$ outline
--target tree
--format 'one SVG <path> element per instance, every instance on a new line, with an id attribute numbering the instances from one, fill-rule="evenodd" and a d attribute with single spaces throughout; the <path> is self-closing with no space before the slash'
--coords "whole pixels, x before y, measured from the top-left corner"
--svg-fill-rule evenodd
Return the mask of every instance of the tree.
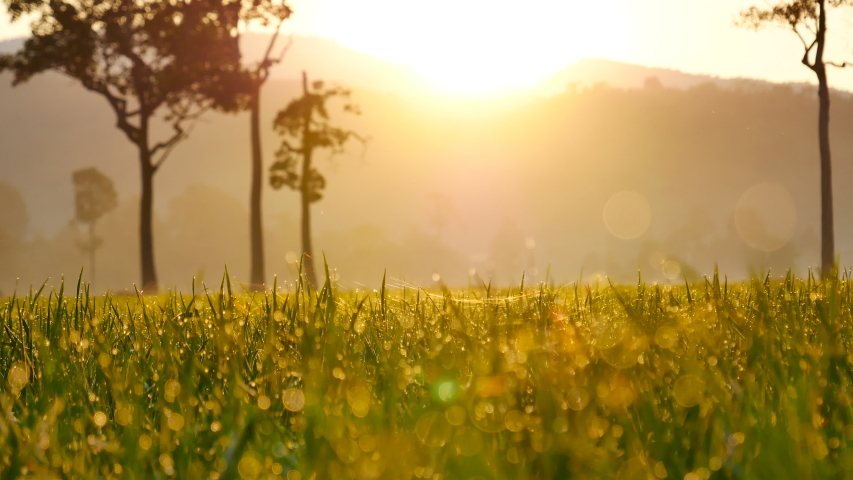
<path id="1" fill-rule="evenodd" d="M 259 24 L 265 27 L 275 23 L 275 30 L 269 41 L 262 57 L 256 64 L 247 68 L 249 76 L 248 105 L 250 112 L 251 164 L 250 217 L 250 282 L 255 290 L 259 288 L 265 283 L 265 269 L 261 202 L 262 194 L 263 161 L 261 147 L 260 118 L 260 95 L 262 86 L 269 77 L 271 68 L 281 62 L 290 45 L 289 41 L 276 55 L 274 53 L 283 23 L 293 13 L 284 1 L 266 0 L 253 0 L 245 3 L 240 15 L 246 25 Z"/>
<path id="2" fill-rule="evenodd" d="M 849 0 L 789 0 L 779 2 L 774 6 L 767 8 L 752 7 L 740 13 L 742 24 L 755 30 L 767 25 L 780 25 L 791 29 L 801 41 L 804 51 L 801 62 L 817 76 L 819 104 L 818 124 L 821 182 L 821 261 L 822 275 L 830 275 L 835 268 L 834 225 L 831 152 L 829 132 L 830 110 L 830 96 L 826 66 L 846 67 L 846 63 L 838 64 L 825 59 L 827 40 L 827 23 L 828 11 L 832 8 L 847 6 L 853 3 Z"/>
<path id="3" fill-rule="evenodd" d="M 358 115 L 360 112 L 357 106 L 349 102 L 351 91 L 340 87 L 325 88 L 323 81 L 315 81 L 309 85 L 307 74 L 303 71 L 302 80 L 303 95 L 290 102 L 284 110 L 279 111 L 274 121 L 274 129 L 282 138 L 281 145 L 276 154 L 276 161 L 271 167 L 271 186 L 276 189 L 286 186 L 299 192 L 301 197 L 301 231 L 304 272 L 309 283 L 316 286 L 316 278 L 311 240 L 310 205 L 322 199 L 321 191 L 326 187 L 326 180 L 313 165 L 313 156 L 316 149 L 328 149 L 334 154 L 342 153 L 347 142 L 352 139 L 365 143 L 365 139 L 353 131 L 330 125 L 327 103 L 330 99 L 337 98 L 344 100 L 343 111 Z"/>
<path id="4" fill-rule="evenodd" d="M 241 4 L 212 0 L 172 0 L 168 2 L 153 0 L 4 0 L 13 22 L 26 18 L 31 21 L 32 34 L 20 52 L 0 59 L 0 70 L 8 69 L 14 72 L 14 85 L 25 82 L 36 74 L 53 71 L 75 79 L 86 89 L 103 97 L 116 115 L 117 126 L 137 149 L 141 178 L 140 223 L 139 227 L 142 286 L 148 292 L 156 292 L 157 284 L 152 233 L 153 178 L 177 144 L 186 138 L 195 119 L 208 108 L 235 109 L 239 106 L 233 90 L 243 83 L 237 32 Z M 161 141 L 157 141 L 154 120 L 160 118 L 172 128 Z"/>
<path id="5" fill-rule="evenodd" d="M 103 240 L 95 234 L 95 225 L 100 218 L 117 206 L 117 194 L 111 179 L 95 168 L 88 168 L 74 171 L 72 177 L 75 188 L 75 220 L 87 226 L 88 238 L 77 243 L 83 254 L 88 254 L 90 262 L 90 272 L 91 283 L 95 282 L 95 253 Z"/>
<path id="6" fill-rule="evenodd" d="M 0 221 L 0 275 L 6 275 L 7 279 L 13 275 L 20 275 L 24 268 L 26 260 L 25 239 L 29 231 L 30 219 L 24 199 L 18 189 L 11 184 L 0 181 Z"/>

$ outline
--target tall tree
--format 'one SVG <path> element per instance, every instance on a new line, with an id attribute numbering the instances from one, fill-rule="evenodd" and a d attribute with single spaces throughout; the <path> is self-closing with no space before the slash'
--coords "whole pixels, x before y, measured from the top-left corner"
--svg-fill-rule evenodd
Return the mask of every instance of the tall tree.
<path id="1" fill-rule="evenodd" d="M 26 238 L 29 231 L 30 219 L 24 199 L 19 190 L 11 184 L 0 181 L 0 231 L 0 275 L 5 275 L 0 281 L 13 279 L 22 274 L 27 269 Z M 1 298 L 4 293 L 0 293 Z"/>
<path id="2" fill-rule="evenodd" d="M 829 129 L 830 115 L 830 94 L 827 73 L 827 66 L 845 67 L 846 63 L 837 63 L 826 60 L 828 10 L 848 6 L 853 3 L 849 0 L 791 0 L 779 2 L 766 8 L 753 7 L 741 12 L 741 24 L 756 30 L 766 25 L 781 25 L 793 31 L 801 41 L 804 51 L 801 61 L 804 65 L 814 72 L 818 81 L 818 96 L 819 100 L 818 129 L 820 160 L 821 210 L 821 266 L 823 275 L 829 275 L 834 271 L 835 263 L 833 198 L 831 154 Z"/>
<path id="3" fill-rule="evenodd" d="M 256 64 L 246 67 L 249 77 L 248 105 L 250 112 L 251 162 L 250 217 L 250 282 L 253 289 L 261 289 L 265 281 L 265 269 L 262 215 L 262 192 L 263 162 L 261 146 L 260 117 L 260 102 L 261 88 L 269 77 L 272 67 L 280 63 L 290 45 L 289 41 L 277 52 L 277 44 L 283 24 L 293 12 L 284 0 L 245 0 L 241 14 L 242 20 L 246 26 L 259 25 L 266 27 L 275 24 L 275 30 L 269 40 L 262 56 Z"/>
<path id="4" fill-rule="evenodd" d="M 326 88 L 323 81 L 315 81 L 309 84 L 307 73 L 302 73 L 302 96 L 290 102 L 283 110 L 279 111 L 274 121 L 274 129 L 282 136 L 281 145 L 276 154 L 276 161 L 271 167 L 271 185 L 276 189 L 286 186 L 299 192 L 301 199 L 301 232 L 304 272 L 309 283 L 317 286 L 311 236 L 310 205 L 322 199 L 321 191 L 326 187 L 326 180 L 313 164 L 315 150 L 328 149 L 333 154 L 342 153 L 347 142 L 352 139 L 365 143 L 365 139 L 353 131 L 331 125 L 327 105 L 328 100 L 338 98 L 343 100 L 343 111 L 358 115 L 360 112 L 357 106 L 350 102 L 350 90 L 339 87 Z"/>
<path id="5" fill-rule="evenodd" d="M 118 127 L 136 148 L 141 176 L 140 225 L 140 258 L 143 289 L 150 293 L 157 289 L 152 230 L 153 178 L 177 144 L 186 138 L 193 122 L 205 110 L 213 105 L 223 109 L 237 108 L 237 99 L 232 90 L 243 81 L 237 32 L 241 4 L 214 0 L 4 0 L 13 21 L 32 20 L 31 35 L 20 52 L 0 59 L 0 68 L 13 70 L 15 86 L 38 74 L 51 70 L 75 79 L 86 89 L 103 97 L 114 112 Z M 170 131 L 158 141 L 155 120 L 159 118 L 170 126 Z"/>
<path id="6" fill-rule="evenodd" d="M 95 234 L 95 225 L 100 218 L 117 206 L 117 194 L 112 180 L 94 167 L 74 171 L 72 177 L 75 188 L 75 206 L 76 220 L 80 223 L 87 226 L 88 238 L 77 243 L 83 253 L 89 255 L 91 283 L 95 283 L 95 254 L 103 240 Z"/>

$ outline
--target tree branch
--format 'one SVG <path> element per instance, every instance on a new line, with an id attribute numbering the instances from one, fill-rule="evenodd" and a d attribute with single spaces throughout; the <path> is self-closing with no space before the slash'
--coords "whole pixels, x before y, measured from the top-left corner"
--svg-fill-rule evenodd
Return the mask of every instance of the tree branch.
<path id="1" fill-rule="evenodd" d="M 56 70 L 61 73 L 77 80 L 88 90 L 99 94 L 105 97 L 117 116 L 117 127 L 124 132 L 129 139 L 135 144 L 139 144 L 140 135 L 139 128 L 131 124 L 128 120 L 131 116 L 137 115 L 139 111 L 127 112 L 127 104 L 126 100 L 115 96 L 110 92 L 108 88 L 91 81 L 84 81 L 61 70 Z"/>
<path id="2" fill-rule="evenodd" d="M 159 151 L 163 149 L 168 149 L 177 142 L 181 138 L 185 135 L 185 132 L 179 121 L 173 125 L 173 129 L 175 132 L 170 139 L 163 142 L 160 142 L 151 148 L 150 153 L 153 156 Z"/>
<path id="3" fill-rule="evenodd" d="M 153 157 L 158 151 L 163 150 L 160 158 L 153 162 L 152 168 L 155 173 L 160 168 L 178 144 L 189 136 L 196 124 L 195 120 L 185 131 L 179 122 L 174 124 L 173 127 L 175 134 L 168 140 L 164 142 L 160 142 L 151 149 L 151 156 Z"/>
<path id="4" fill-rule="evenodd" d="M 289 36 L 287 44 L 283 47 L 278 56 L 272 61 L 272 65 L 278 64 L 283 61 L 284 57 L 291 47 L 293 43 L 293 36 Z"/>
<path id="5" fill-rule="evenodd" d="M 278 37 L 280 33 L 280 29 L 284 22 L 286 18 L 281 18 L 276 28 L 274 33 L 271 38 L 264 54 L 261 61 L 257 67 L 256 73 L 260 74 L 262 70 L 263 70 L 269 67 L 269 59 Z"/>
<path id="6" fill-rule="evenodd" d="M 261 85 L 266 81 L 270 74 L 270 70 L 272 66 L 276 65 L 282 61 L 285 55 L 292 45 L 293 41 L 293 36 L 288 37 L 288 43 L 283 47 L 278 56 L 271 58 L 272 51 L 280 33 L 280 29 L 285 19 L 280 19 L 275 32 L 272 37 L 262 60 L 259 64 L 256 70 L 256 77 Z"/>
<path id="7" fill-rule="evenodd" d="M 796 27 L 794 27 L 793 30 L 794 32 L 800 40 L 802 44 L 803 47 L 807 52 L 811 50 L 811 48 L 807 43 L 804 37 Z"/>
<path id="8" fill-rule="evenodd" d="M 304 149 L 302 148 L 296 148 L 291 145 L 287 140 L 283 139 L 281 141 L 281 146 L 289 152 L 294 153 L 304 153 Z"/>
<path id="9" fill-rule="evenodd" d="M 804 55 L 802 59 L 802 63 L 806 66 L 814 71 L 817 67 L 809 60 L 809 56 L 812 49 L 818 43 L 816 38 L 806 49 Z"/>

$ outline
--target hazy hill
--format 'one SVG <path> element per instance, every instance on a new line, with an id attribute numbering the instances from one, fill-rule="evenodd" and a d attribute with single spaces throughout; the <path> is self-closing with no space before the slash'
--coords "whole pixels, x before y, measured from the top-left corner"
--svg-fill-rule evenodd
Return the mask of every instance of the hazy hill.
<path id="1" fill-rule="evenodd" d="M 293 37 L 284 60 L 273 72 L 273 78 L 282 79 L 300 79 L 302 70 L 307 70 L 313 77 L 341 81 L 346 80 L 348 85 L 368 87 L 379 92 L 413 93 L 427 87 L 422 78 L 412 69 L 403 65 L 374 58 L 343 46 L 332 40 L 310 36 Z M 245 34 L 242 38 L 242 46 L 247 62 L 251 62 L 260 57 L 267 48 L 269 36 L 260 34 Z M 0 41 L 0 54 L 16 52 L 24 44 L 22 39 Z M 281 37 L 278 42 L 277 53 L 288 44 L 288 37 Z"/>
<path id="2" fill-rule="evenodd" d="M 354 95 L 365 115 L 346 123 L 372 138 L 368 148 L 319 163 L 330 184 L 324 199 L 314 207 L 318 247 L 326 252 L 348 287 L 378 282 L 386 266 L 390 276 L 428 284 L 434 272 L 455 285 L 477 280 L 468 271 L 506 283 L 519 278 L 522 270 L 541 280 L 547 267 L 558 281 L 603 272 L 628 280 L 642 267 L 646 278 L 665 280 L 662 264 L 669 261 L 683 272 L 709 272 L 716 263 L 732 276 L 745 275 L 750 267 L 793 265 L 802 268 L 816 261 L 818 166 L 815 127 L 816 105 L 812 93 L 785 86 L 696 83 L 652 69 L 633 66 L 598 70 L 608 83 L 657 77 L 660 83 L 642 81 L 643 88 L 629 89 L 602 86 L 573 89 L 546 99 L 527 94 L 499 100 L 458 101 L 414 95 L 418 80 L 405 68 L 359 55 L 326 40 L 298 38 L 280 75 L 264 88 L 262 125 L 270 126 L 273 115 L 298 93 L 298 83 L 287 78 L 302 68 L 357 87 Z M 123 287 L 137 280 L 134 198 L 139 190 L 135 153 L 119 131 L 104 100 L 55 75 L 45 75 L 13 90 L 7 76 L 0 76 L 0 184 L 7 211 L 22 197 L 29 228 L 21 229 L 21 212 L 0 217 L 7 230 L 26 233 L 0 235 L 0 290 L 8 293 L 18 276 L 24 285 L 58 273 L 76 275 L 83 260 L 74 246 L 72 170 L 95 165 L 115 180 L 124 204 L 100 226 L 105 239 L 98 279 L 101 286 Z M 179 147 L 155 179 L 157 262 L 166 285 L 182 284 L 199 271 L 213 278 L 226 262 L 232 273 L 245 278 L 247 267 L 248 115 L 210 115 L 198 125 L 189 141 Z M 782 249 L 768 254 L 748 246 L 733 213 L 750 188 L 771 181 L 793 201 L 793 238 Z M 853 201 L 853 192 L 841 187 L 853 178 L 853 140 L 845 132 L 853 123 L 853 101 L 839 96 L 833 105 L 833 122 L 838 242 L 843 261 L 853 257 L 853 219 L 843 215 L 843 206 Z M 294 192 L 265 190 L 270 271 L 290 275 L 285 253 L 297 250 L 298 200 Z M 610 234 L 603 213 L 613 195 L 627 190 L 637 192 L 647 200 L 652 215 L 648 231 L 634 240 L 621 240 Z M 772 237 L 780 208 L 760 205 L 745 217 L 761 236 Z M 270 128 L 264 133 L 265 161 L 270 165 L 277 142 Z M 602 64 L 580 61 L 577 69 Z"/>
<path id="3" fill-rule="evenodd" d="M 366 88 L 382 93 L 394 93 L 410 95 L 421 95 L 433 91 L 431 85 L 412 67 L 393 62 L 377 59 L 349 48 L 329 39 L 311 36 L 296 36 L 291 39 L 280 37 L 278 51 L 291 42 L 284 61 L 273 73 L 273 77 L 282 80 L 297 80 L 304 69 L 314 77 L 344 82 L 348 85 Z M 636 65 L 600 58 L 587 58 L 570 65 L 537 83 L 529 91 L 540 95 L 551 96 L 561 94 L 572 85 L 579 87 L 605 83 L 616 88 L 642 88 L 652 79 L 657 79 L 660 85 L 667 88 L 684 89 L 711 82 L 723 88 L 740 88 L 773 85 L 766 81 L 738 78 L 725 78 L 681 72 L 677 70 Z M 243 51 L 249 63 L 262 55 L 267 46 L 268 34 L 243 34 Z M 24 44 L 22 39 L 0 41 L 0 54 L 14 52 Z M 791 85 L 799 88 L 809 86 L 804 84 Z"/>
<path id="4" fill-rule="evenodd" d="M 677 70 L 636 65 L 599 58 L 588 58 L 567 66 L 562 70 L 537 83 L 533 88 L 537 93 L 549 96 L 563 93 L 569 86 L 590 86 L 602 82 L 614 87 L 632 89 L 660 86 L 667 88 L 684 89 L 695 87 L 707 83 L 712 83 L 722 88 L 732 89 L 755 88 L 769 88 L 773 83 L 760 80 L 741 78 L 726 78 L 681 72 Z M 814 88 L 807 84 L 787 84 L 796 89 Z"/>

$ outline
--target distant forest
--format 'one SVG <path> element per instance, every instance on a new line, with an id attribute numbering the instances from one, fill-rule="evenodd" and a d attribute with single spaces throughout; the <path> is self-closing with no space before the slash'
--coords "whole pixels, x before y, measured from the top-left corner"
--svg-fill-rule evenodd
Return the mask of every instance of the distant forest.
<path id="1" fill-rule="evenodd" d="M 606 274 L 620 281 L 635 280 L 639 268 L 649 281 L 669 281 L 660 267 L 662 258 L 678 262 L 680 275 L 694 277 L 712 272 L 715 264 L 732 278 L 793 265 L 801 272 L 818 262 L 818 170 L 815 93 L 797 87 L 754 82 L 697 85 L 686 89 L 667 88 L 651 76 L 642 88 L 626 89 L 603 85 L 568 85 L 564 93 L 545 98 L 526 93 L 499 100 L 457 101 L 354 89 L 353 98 L 366 114 L 347 124 L 372 138 L 366 149 L 323 160 L 331 184 L 315 213 L 316 251 L 324 251 L 345 287 L 376 286 L 387 266 L 388 277 L 431 286 L 434 274 L 455 287 L 490 279 L 501 285 L 520 282 L 523 270 L 531 281 L 543 280 L 548 269 L 555 282 Z M 132 152 L 114 127 L 107 107 L 58 76 L 47 75 L 13 91 L 0 77 L 0 165 L 4 182 L 0 188 L 0 291 L 9 294 L 20 276 L 19 290 L 59 272 L 75 277 L 85 260 L 75 243 L 82 233 L 74 223 L 70 171 L 94 165 L 116 180 L 121 204 L 97 226 L 105 241 L 98 255 L 97 289 L 125 287 L 138 279 L 136 220 L 137 171 Z M 211 113 L 199 123 L 189 140 L 178 148 L 156 181 L 155 244 L 162 285 L 186 287 L 196 274 L 217 285 L 224 265 L 240 279 L 248 275 L 246 119 Z M 752 186 L 769 182 L 785 187 L 794 201 L 798 221 L 791 240 L 782 248 L 768 253 L 751 247 L 738 235 L 733 215 L 740 196 Z M 844 130 L 853 124 L 853 100 L 846 94 L 834 98 L 832 132 L 836 193 L 836 234 L 842 267 L 853 257 L 853 220 L 844 207 L 852 203 L 853 137 Z M 298 197 L 291 192 L 266 190 L 267 270 L 285 280 L 295 277 L 286 253 L 298 251 Z M 621 240 L 609 234 L 601 215 L 611 195 L 628 189 L 646 196 L 653 211 L 649 231 L 634 240 Z M 271 127 L 272 115 L 298 93 L 297 82 L 273 80 L 265 90 L 262 124 Z M 276 140 L 270 129 L 264 137 L 267 156 L 274 152 Z"/>

